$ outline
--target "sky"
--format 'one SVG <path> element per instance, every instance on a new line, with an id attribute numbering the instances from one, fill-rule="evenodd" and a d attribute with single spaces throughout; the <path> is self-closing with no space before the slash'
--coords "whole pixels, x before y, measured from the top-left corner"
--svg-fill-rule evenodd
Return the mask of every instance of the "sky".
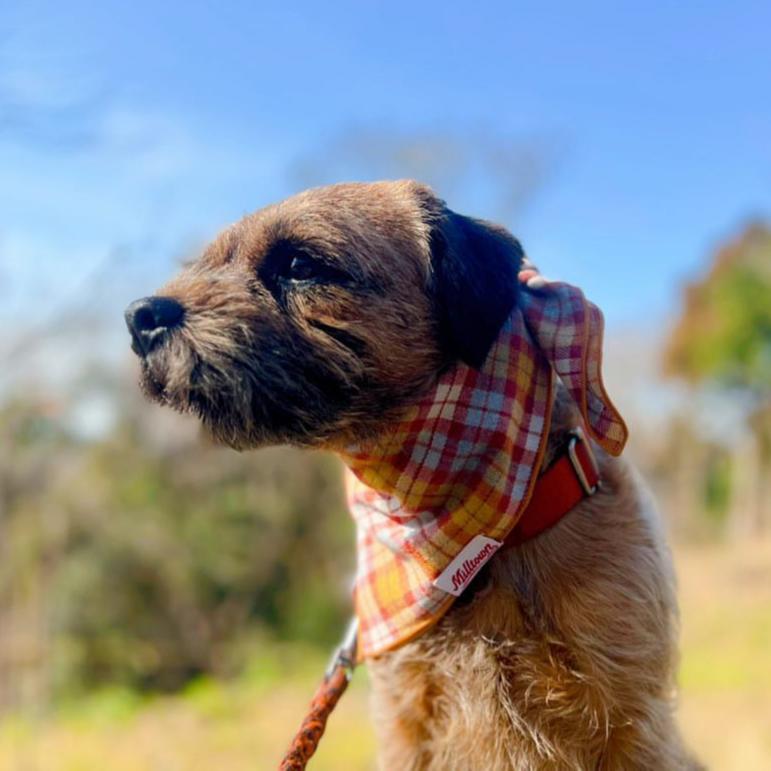
<path id="1" fill-rule="evenodd" d="M 303 177 L 296 172 L 308 158 L 321 162 L 323 181 L 336 181 L 353 167 L 335 160 L 350 136 L 449 137 L 474 152 L 522 148 L 540 157 L 536 186 L 506 221 L 547 275 L 579 284 L 605 311 L 610 328 L 660 328 L 676 312 L 680 285 L 703 270 L 711 250 L 749 220 L 771 213 L 771 6 L 767 2 L 589 3 L 561 2 L 283 2 L 114 2 L 6 0 L 0 6 L 0 318 L 8 329 L 50 317 L 71 303 L 89 303 L 93 286 L 115 306 L 114 324 L 121 327 L 120 310 L 133 297 L 148 293 L 174 270 L 180 258 L 239 216 L 298 189 Z M 436 191 L 462 213 L 493 216 L 478 180 Z M 352 173 L 400 176 L 401 167 L 385 158 L 376 164 L 358 163 Z"/>

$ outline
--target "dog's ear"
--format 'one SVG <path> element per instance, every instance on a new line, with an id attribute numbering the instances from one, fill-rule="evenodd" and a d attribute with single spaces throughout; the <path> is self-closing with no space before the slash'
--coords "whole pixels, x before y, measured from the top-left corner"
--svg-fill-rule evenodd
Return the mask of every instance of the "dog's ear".
<path id="1" fill-rule="evenodd" d="M 518 274 L 523 257 L 523 251 L 518 241 L 504 228 L 484 221 L 456 214 L 444 207 L 432 220 L 431 239 L 431 256 L 433 276 L 433 292 L 439 326 L 440 341 L 447 356 L 454 360 L 460 360 L 477 369 L 481 367 L 502 326 L 512 311 L 517 299 L 518 289 Z"/>

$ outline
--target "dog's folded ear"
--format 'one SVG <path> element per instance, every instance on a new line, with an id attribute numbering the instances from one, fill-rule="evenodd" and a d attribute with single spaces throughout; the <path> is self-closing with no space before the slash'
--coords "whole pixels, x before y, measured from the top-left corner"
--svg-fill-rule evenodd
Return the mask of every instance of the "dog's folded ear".
<path id="1" fill-rule="evenodd" d="M 431 233 L 432 286 L 439 325 L 440 341 L 447 356 L 453 360 L 460 360 L 477 369 L 481 367 L 502 326 L 512 311 L 517 299 L 518 287 L 518 274 L 524 254 L 519 243 L 507 230 L 494 224 L 457 214 L 445 208 L 433 221 Z"/>

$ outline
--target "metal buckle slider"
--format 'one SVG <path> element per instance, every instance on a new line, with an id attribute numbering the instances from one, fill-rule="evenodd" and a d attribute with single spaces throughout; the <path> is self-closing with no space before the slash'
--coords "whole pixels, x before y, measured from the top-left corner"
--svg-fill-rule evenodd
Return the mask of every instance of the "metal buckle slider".
<path id="1" fill-rule="evenodd" d="M 340 644 L 334 651 L 327 668 L 325 676 L 328 680 L 339 666 L 345 670 L 347 679 L 350 680 L 356 665 L 356 653 L 358 630 L 358 619 L 354 616 L 351 620 Z"/>
<path id="2" fill-rule="evenodd" d="M 571 464 L 578 479 L 583 489 L 587 496 L 591 496 L 597 491 L 598 485 L 590 485 L 582 464 L 576 452 L 576 447 L 579 442 L 587 443 L 583 430 L 579 427 L 577 427 L 570 432 L 570 438 L 568 446 L 568 454 Z M 595 474 L 599 475 L 599 470 L 593 454 L 587 444 L 587 454 L 594 470 Z"/>

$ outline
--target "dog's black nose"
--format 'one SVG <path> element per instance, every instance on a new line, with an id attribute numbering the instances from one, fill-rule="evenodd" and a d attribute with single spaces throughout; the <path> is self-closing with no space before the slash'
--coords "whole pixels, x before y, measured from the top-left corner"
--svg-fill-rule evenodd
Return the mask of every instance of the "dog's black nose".
<path id="1" fill-rule="evenodd" d="M 135 301 L 129 305 L 124 314 L 127 326 L 132 337 L 132 348 L 139 355 L 146 355 L 163 337 L 167 331 L 179 325 L 184 315 L 184 309 L 182 305 L 171 297 L 154 296 L 140 299 Z"/>

